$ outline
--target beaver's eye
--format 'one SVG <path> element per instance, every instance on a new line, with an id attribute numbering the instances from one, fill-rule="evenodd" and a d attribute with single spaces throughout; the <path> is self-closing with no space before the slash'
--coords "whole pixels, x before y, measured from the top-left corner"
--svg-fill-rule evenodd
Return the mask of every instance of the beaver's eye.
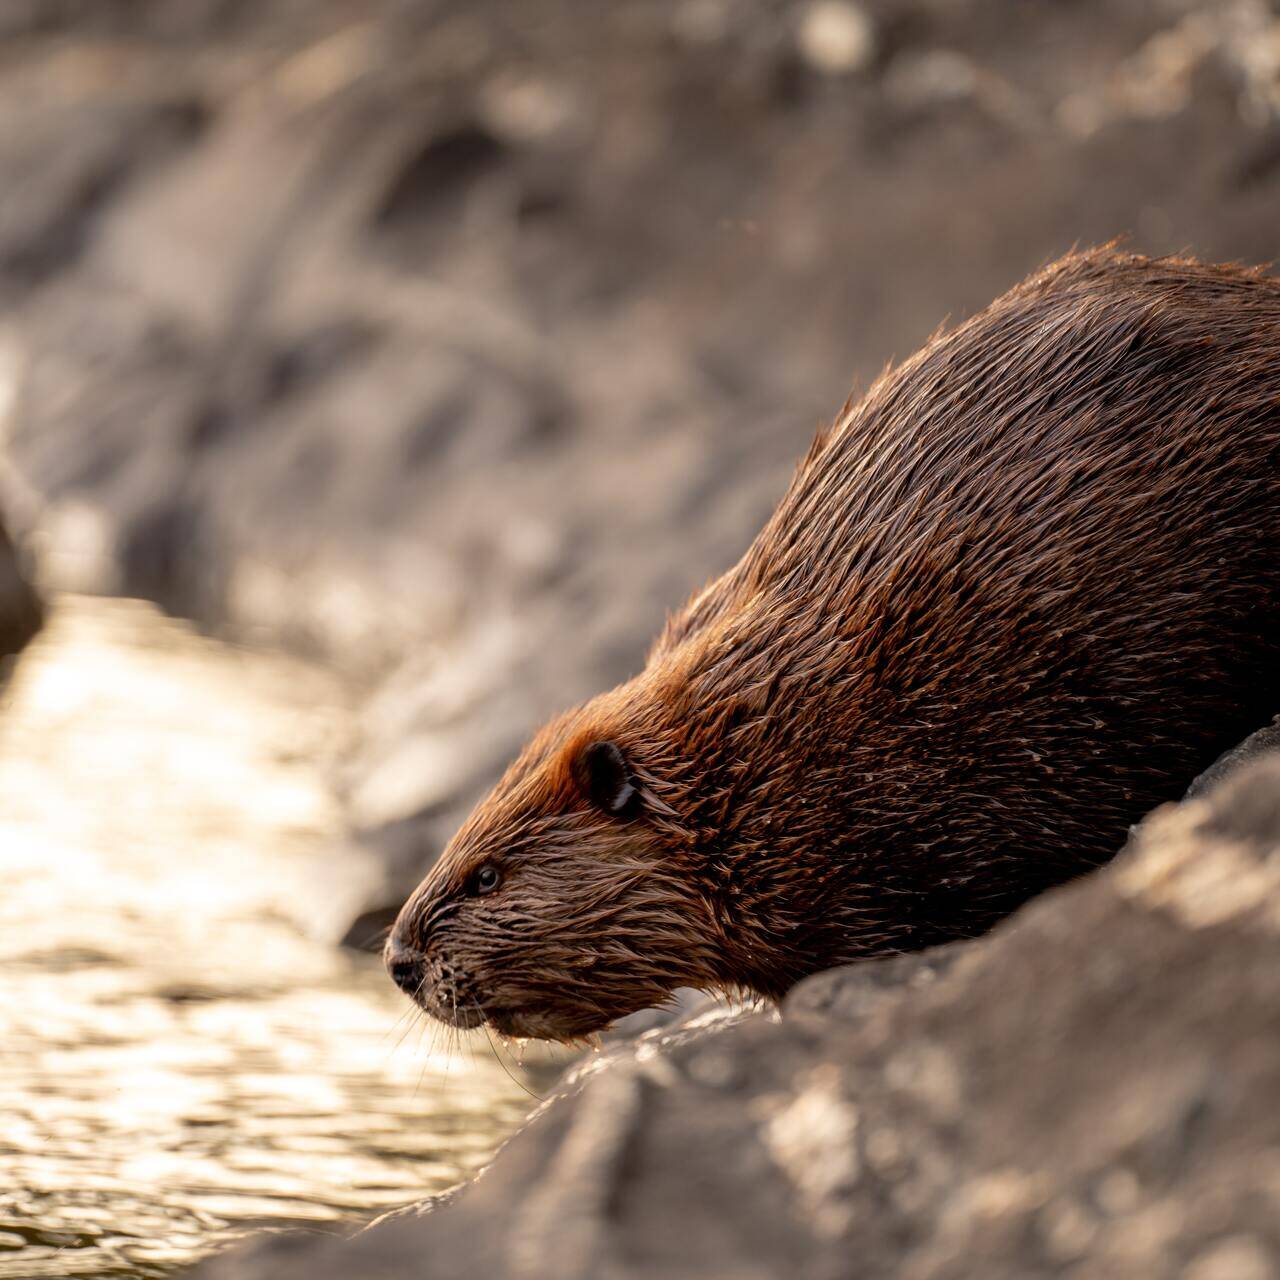
<path id="1" fill-rule="evenodd" d="M 579 756 L 574 771 L 576 781 L 584 797 L 601 810 L 611 815 L 624 816 L 633 812 L 638 801 L 638 792 L 623 754 L 613 742 L 597 741 L 586 747 Z"/>
<path id="2" fill-rule="evenodd" d="M 492 892 L 498 888 L 501 882 L 501 875 L 497 868 L 491 864 L 484 864 L 473 873 L 468 883 L 468 890 L 474 896 L 483 896 Z"/>

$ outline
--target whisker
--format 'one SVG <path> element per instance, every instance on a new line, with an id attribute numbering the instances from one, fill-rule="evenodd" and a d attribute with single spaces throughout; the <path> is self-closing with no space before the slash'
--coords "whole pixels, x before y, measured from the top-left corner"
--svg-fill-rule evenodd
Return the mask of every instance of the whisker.
<path id="1" fill-rule="evenodd" d="M 480 1024 L 484 1030 L 493 1055 L 509 1079 L 520 1088 L 531 1098 L 540 1103 L 545 1100 L 512 1073 L 499 1050 L 486 1020 Z M 483 1014 L 483 1009 L 473 997 L 477 1012 Z"/>
<path id="2" fill-rule="evenodd" d="M 384 1032 L 382 1037 L 385 1042 L 394 1035 L 397 1039 L 387 1052 L 393 1053 L 399 1050 L 412 1027 L 417 1016 L 421 1012 L 415 1004 L 409 1002 L 395 1020 Z"/>

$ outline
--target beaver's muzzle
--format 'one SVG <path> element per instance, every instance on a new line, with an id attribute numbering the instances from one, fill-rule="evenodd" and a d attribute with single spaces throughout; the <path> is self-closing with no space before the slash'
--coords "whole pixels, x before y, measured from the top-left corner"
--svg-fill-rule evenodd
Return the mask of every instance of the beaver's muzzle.
<path id="1" fill-rule="evenodd" d="M 413 950 L 402 947 L 391 939 L 384 950 L 384 963 L 392 979 L 399 988 L 412 998 L 418 999 L 425 982 L 425 957 Z"/>

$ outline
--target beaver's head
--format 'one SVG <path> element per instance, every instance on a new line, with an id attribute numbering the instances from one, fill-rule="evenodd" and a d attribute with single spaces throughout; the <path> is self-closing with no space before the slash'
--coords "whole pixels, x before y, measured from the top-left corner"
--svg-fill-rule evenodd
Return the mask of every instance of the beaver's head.
<path id="1" fill-rule="evenodd" d="M 566 1040 L 588 1034 L 635 1010 L 660 1002 L 677 986 L 714 987 L 720 950 L 709 903 L 689 862 L 693 843 L 677 812 L 681 764 L 653 730 L 653 715 L 644 716 L 645 732 L 638 733 L 636 697 L 624 687 L 551 724 L 534 740 L 454 839 L 400 913 L 385 949 L 385 961 L 395 982 L 432 1016 L 463 1029 L 486 1023 L 505 1035 Z"/>

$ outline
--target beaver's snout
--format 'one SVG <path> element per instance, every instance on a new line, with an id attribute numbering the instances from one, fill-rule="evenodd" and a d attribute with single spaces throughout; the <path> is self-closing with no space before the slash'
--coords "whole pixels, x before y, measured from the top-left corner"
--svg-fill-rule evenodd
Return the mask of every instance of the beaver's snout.
<path id="1" fill-rule="evenodd" d="M 384 963 L 393 981 L 403 991 L 412 998 L 416 998 L 423 987 L 425 979 L 424 957 L 418 953 L 403 947 L 394 940 L 390 938 L 384 952 Z"/>
<path id="2" fill-rule="evenodd" d="M 453 964 L 436 954 L 436 947 L 424 952 L 404 940 L 398 926 L 388 939 L 383 952 L 384 965 L 393 981 L 420 1008 L 433 1017 L 453 1027 L 469 1029 L 479 1025 L 486 1016 L 465 980 L 461 981 Z"/>

